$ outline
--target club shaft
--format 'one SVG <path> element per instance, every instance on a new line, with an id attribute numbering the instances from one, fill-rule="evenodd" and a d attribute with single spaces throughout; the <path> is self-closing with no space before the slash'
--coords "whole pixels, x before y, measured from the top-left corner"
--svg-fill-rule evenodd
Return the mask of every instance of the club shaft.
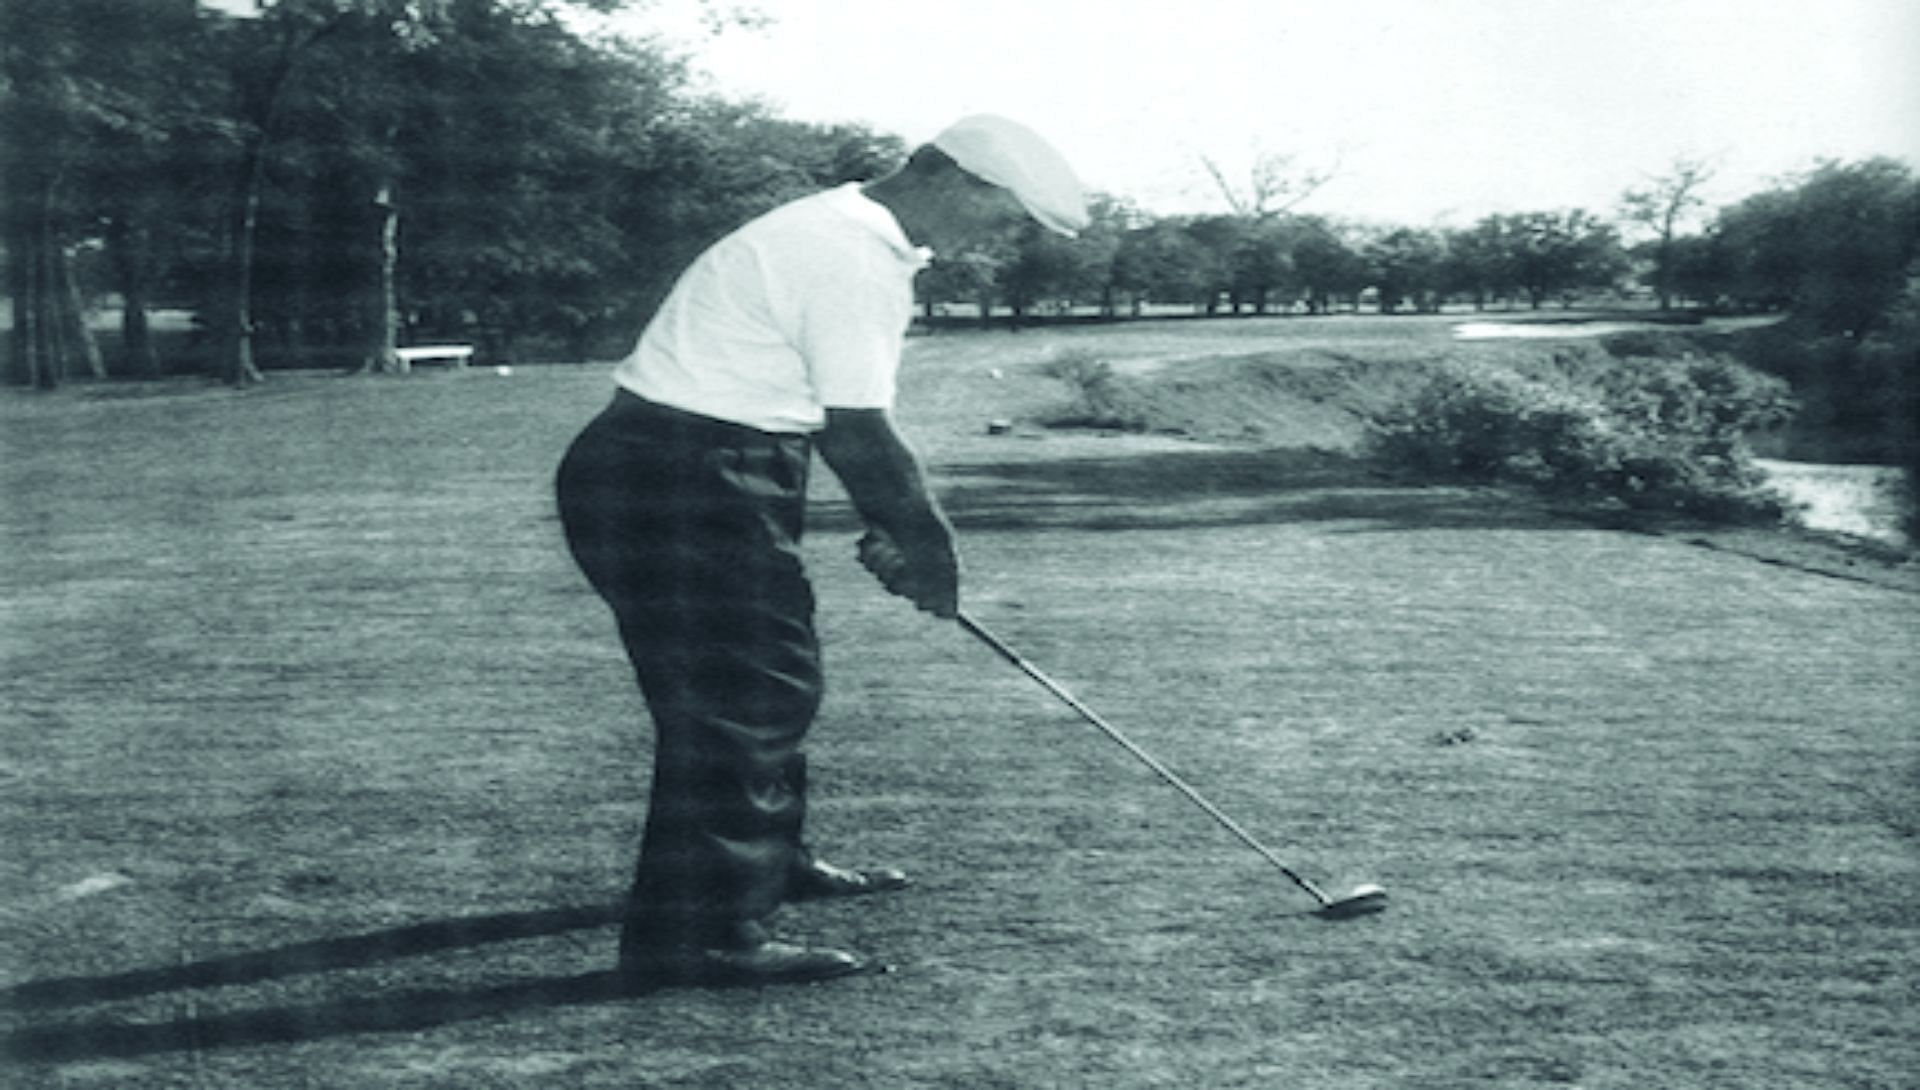
<path id="1" fill-rule="evenodd" d="M 1289 867 L 1271 850 L 1189 784 L 1154 757 L 964 611 L 960 611 L 956 618 L 961 627 L 991 648 L 1000 656 L 1037 682 L 1151 770 L 1164 781 L 1178 790 L 1214 820 L 1324 906 L 1332 903 L 1332 898 Z"/>

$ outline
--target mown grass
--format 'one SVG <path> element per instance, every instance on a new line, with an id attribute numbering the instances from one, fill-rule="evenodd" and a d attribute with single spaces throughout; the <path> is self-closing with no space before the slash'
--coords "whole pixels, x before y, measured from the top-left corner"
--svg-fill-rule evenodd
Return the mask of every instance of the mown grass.
<path id="1" fill-rule="evenodd" d="M 182 386 L 157 397 L 10 397 L 1 403 L 6 703 L 0 735 L 0 967 L 8 1086 L 1022 1087 L 1507 1086 L 1898 1087 L 1920 1066 L 1912 1035 L 1918 764 L 1911 595 L 1571 521 L 1503 492 L 1405 486 L 1373 476 L 1339 451 L 1228 449 L 1168 436 L 985 431 L 988 419 L 1031 420 L 1061 395 L 1041 369 L 1089 335 L 1144 361 L 1197 337 L 1194 354 L 1268 351 L 1248 322 L 1171 328 L 929 337 L 914 343 L 901 411 L 963 527 L 972 610 L 1326 885 L 1378 880 L 1394 894 L 1392 912 L 1341 926 L 1317 922 L 1285 881 L 987 651 L 879 594 L 853 563 L 851 514 L 823 475 L 811 545 L 833 688 L 815 743 L 817 841 L 836 857 L 908 864 L 919 884 L 888 900 L 788 911 L 788 931 L 890 957 L 895 974 L 788 991 L 607 995 L 611 902 L 622 886 L 645 792 L 646 728 L 606 619 L 563 556 L 545 492 L 553 459 L 605 392 L 603 367 L 345 380 L 285 376 L 253 395 Z"/>

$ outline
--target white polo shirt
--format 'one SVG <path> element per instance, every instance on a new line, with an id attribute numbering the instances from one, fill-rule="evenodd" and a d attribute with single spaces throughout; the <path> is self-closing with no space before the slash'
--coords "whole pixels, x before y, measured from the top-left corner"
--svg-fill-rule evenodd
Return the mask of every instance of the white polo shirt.
<path id="1" fill-rule="evenodd" d="M 826 408 L 890 408 L 893 402 L 904 335 L 913 313 L 912 277 L 927 264 L 927 252 L 913 246 L 890 211 L 852 183 L 782 205 L 715 243 L 685 271 L 633 350 L 615 369 L 615 382 L 648 400 L 768 432 L 806 434 L 824 425 Z"/>

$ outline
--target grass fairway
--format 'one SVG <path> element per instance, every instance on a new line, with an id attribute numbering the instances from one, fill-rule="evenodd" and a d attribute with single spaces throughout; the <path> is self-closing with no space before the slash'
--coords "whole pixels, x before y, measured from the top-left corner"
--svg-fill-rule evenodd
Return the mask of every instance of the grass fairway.
<path id="1" fill-rule="evenodd" d="M 810 539 L 832 690 L 814 741 L 814 840 L 834 858 L 909 866 L 917 885 L 884 900 L 786 909 L 785 931 L 890 958 L 894 974 L 784 990 L 607 994 L 614 911 L 638 832 L 651 741 L 608 617 L 569 565 L 549 508 L 548 477 L 566 441 L 606 397 L 606 367 L 553 367 L 379 380 L 284 376 L 248 395 L 190 386 L 0 397 L 0 639 L 7 696 L 0 723 L 0 1082 L 7 1087 L 1511 1087 L 1912 1087 L 1919 1067 L 1920 701 L 1914 595 L 1571 519 L 1500 492 L 1400 487 L 1331 452 L 984 427 L 994 417 L 1028 421 L 1062 396 L 1041 367 L 1064 347 L 1145 361 L 1396 341 L 1443 327 L 1357 321 L 1206 323 L 927 338 L 911 348 L 901 411 L 963 530 L 973 612 L 1327 887 L 1379 881 L 1394 898 L 1387 915 L 1324 924 L 1286 881 L 988 650 L 884 596 L 853 563 L 854 520 L 823 469 Z"/>

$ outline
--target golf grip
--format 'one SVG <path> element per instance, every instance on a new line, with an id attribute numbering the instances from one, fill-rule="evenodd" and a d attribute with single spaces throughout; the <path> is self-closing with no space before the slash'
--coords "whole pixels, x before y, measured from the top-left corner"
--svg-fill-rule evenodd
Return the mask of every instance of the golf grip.
<path id="1" fill-rule="evenodd" d="M 977 621 L 962 610 L 957 612 L 956 619 L 962 628 L 979 639 L 1003 658 L 1041 685 L 1144 764 L 1163 780 L 1177 789 L 1212 818 L 1324 906 L 1332 903 L 1332 899 L 1312 883 L 1292 870 L 1273 852 L 1158 760 L 1131 740 Z"/>

